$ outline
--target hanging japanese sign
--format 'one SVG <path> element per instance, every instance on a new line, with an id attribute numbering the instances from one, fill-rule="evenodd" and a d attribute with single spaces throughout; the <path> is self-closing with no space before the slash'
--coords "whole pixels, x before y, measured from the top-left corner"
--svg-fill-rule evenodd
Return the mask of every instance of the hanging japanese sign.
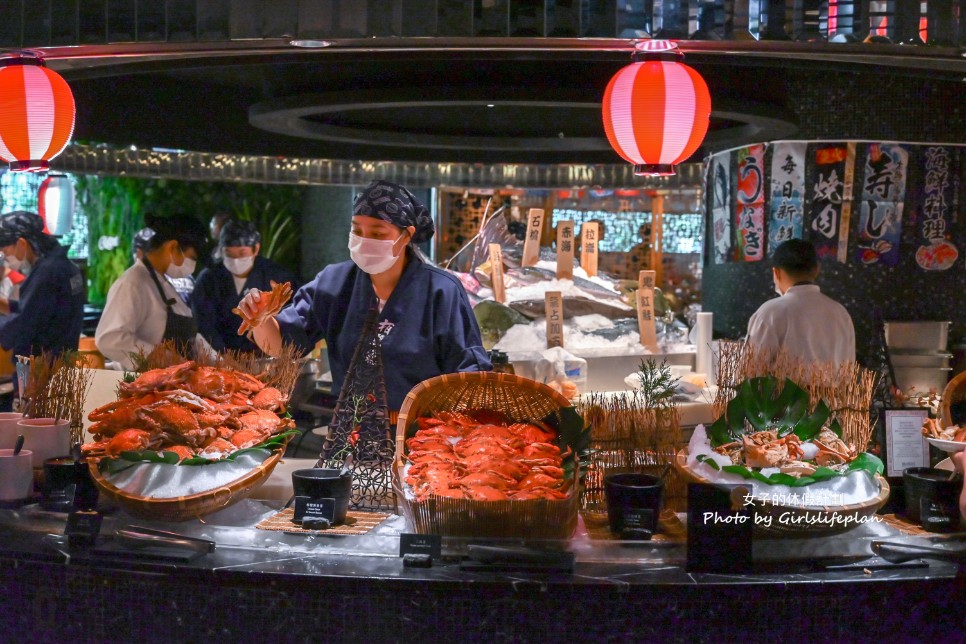
<path id="1" fill-rule="evenodd" d="M 897 144 L 868 144 L 864 166 L 858 230 L 857 259 L 864 264 L 880 263 L 889 266 L 895 266 L 899 260 L 899 243 L 904 205 L 908 159 L 908 152 Z"/>
<path id="2" fill-rule="evenodd" d="M 736 205 L 735 220 L 737 245 L 735 249 L 735 260 L 749 262 L 762 260 L 764 256 L 765 233 L 764 227 L 765 194 L 764 155 L 765 145 L 759 144 L 738 150 Z"/>
<path id="3" fill-rule="evenodd" d="M 709 193 L 711 197 L 712 246 L 711 250 L 714 264 L 723 264 L 729 260 L 731 253 L 731 192 L 730 169 L 730 156 L 727 152 L 713 156 L 709 166 Z"/>
<path id="4" fill-rule="evenodd" d="M 818 147 L 815 151 L 815 160 L 814 179 L 811 183 L 810 237 L 820 258 L 833 258 L 844 263 L 847 259 L 847 249 L 851 216 L 855 151 L 855 143 L 843 143 L 834 145 Z"/>
<path id="5" fill-rule="evenodd" d="M 920 197 L 920 218 L 918 228 L 920 235 L 920 244 L 916 252 L 916 263 L 925 270 L 947 270 L 956 262 L 959 253 L 956 247 L 951 241 L 952 209 L 955 192 L 955 165 L 953 161 L 953 150 L 947 147 L 933 146 L 925 148 L 922 155 L 923 185 Z"/>
<path id="6" fill-rule="evenodd" d="M 805 159 L 807 144 L 803 142 L 781 142 L 774 145 L 771 163 L 767 253 L 770 257 L 778 245 L 787 240 L 803 238 L 805 179 Z"/>

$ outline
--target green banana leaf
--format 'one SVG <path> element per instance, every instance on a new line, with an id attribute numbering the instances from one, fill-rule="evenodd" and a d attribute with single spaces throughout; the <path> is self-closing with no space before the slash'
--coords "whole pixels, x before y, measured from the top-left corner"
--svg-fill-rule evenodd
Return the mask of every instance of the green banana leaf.
<path id="1" fill-rule="evenodd" d="M 712 447 L 739 440 L 745 432 L 745 421 L 756 431 L 777 430 L 779 438 L 793 432 L 802 440 L 809 440 L 818 434 L 832 413 L 824 401 L 819 401 L 812 414 L 808 415 L 809 393 L 790 379 L 785 380 L 779 393 L 777 378 L 769 376 L 746 379 L 739 387 L 736 395 L 726 406 L 725 413 L 710 426 L 709 431 Z M 841 436 L 841 428 L 836 431 Z"/>
<path id="2" fill-rule="evenodd" d="M 763 475 L 760 471 L 740 465 L 733 465 L 721 466 L 712 459 L 704 455 L 697 456 L 695 460 L 706 464 L 716 470 L 739 475 L 747 479 L 752 479 L 768 484 L 792 487 L 803 487 L 817 482 L 824 481 L 846 475 L 856 471 L 865 471 L 871 478 L 885 470 L 882 461 L 872 454 L 863 452 L 854 459 L 843 472 L 824 467 L 818 467 L 812 475 L 797 477 L 779 472 L 775 472 L 768 476 Z"/>
<path id="3" fill-rule="evenodd" d="M 563 452 L 570 452 L 563 462 L 562 466 L 565 478 L 573 478 L 575 456 L 583 457 L 591 445 L 591 429 L 590 424 L 585 422 L 583 418 L 573 406 L 561 408 L 560 413 L 559 427 L 556 414 L 551 414 L 542 421 L 558 430 L 558 438 L 556 442 L 557 447 Z"/>
<path id="4" fill-rule="evenodd" d="M 142 450 L 121 452 L 117 458 L 104 458 L 98 463 L 99 471 L 114 475 L 139 463 L 149 463 L 179 465 L 179 458 L 176 453 L 168 451 Z M 207 465 L 218 462 L 235 460 L 238 456 L 250 452 L 270 452 L 276 449 L 284 447 L 288 438 L 298 434 L 298 430 L 293 429 L 273 436 L 257 445 L 232 452 L 223 459 L 213 460 L 197 456 L 180 461 L 180 465 L 193 466 Z"/>

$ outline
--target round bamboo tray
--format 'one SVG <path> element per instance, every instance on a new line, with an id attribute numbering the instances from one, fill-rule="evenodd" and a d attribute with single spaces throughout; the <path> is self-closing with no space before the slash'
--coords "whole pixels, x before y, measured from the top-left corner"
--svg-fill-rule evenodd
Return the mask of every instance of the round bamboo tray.
<path id="1" fill-rule="evenodd" d="M 947 384 L 942 393 L 941 400 L 941 418 L 942 428 L 944 429 L 955 424 L 951 412 L 951 404 L 966 401 L 966 372 L 962 372 L 951 379 Z"/>
<path id="2" fill-rule="evenodd" d="M 416 433 L 418 418 L 442 411 L 464 411 L 478 409 L 490 409 L 502 412 L 515 422 L 544 419 L 559 413 L 561 409 L 572 405 L 568 399 L 543 383 L 511 374 L 488 372 L 464 372 L 438 376 L 422 382 L 412 389 L 403 403 L 397 424 L 395 466 L 393 470 L 393 484 L 398 502 L 407 521 L 416 533 L 430 533 L 453 537 L 542 539 L 569 539 L 576 529 L 579 505 L 578 468 L 575 461 L 574 480 L 565 499 L 555 500 L 540 499 L 513 501 L 478 501 L 433 497 L 421 502 L 406 498 L 402 476 L 404 461 L 405 439 Z"/>
<path id="3" fill-rule="evenodd" d="M 99 470 L 96 463 L 90 462 L 89 468 L 92 477 L 100 491 L 131 515 L 141 518 L 169 522 L 180 522 L 199 518 L 220 510 L 246 498 L 267 479 L 281 458 L 284 449 L 276 449 L 266 460 L 246 474 L 227 485 L 208 491 L 180 497 L 166 498 L 153 498 L 134 495 L 118 488 L 106 480 Z"/>
<path id="4" fill-rule="evenodd" d="M 880 486 L 878 494 L 865 502 L 832 507 L 816 508 L 805 508 L 796 506 L 761 502 L 753 503 L 756 514 L 772 516 L 770 524 L 756 523 L 754 528 L 756 536 L 764 538 L 806 538 L 831 535 L 844 533 L 868 521 L 887 502 L 891 489 L 886 479 L 877 475 L 876 480 Z M 673 466 L 687 481 L 715 485 L 708 480 L 697 474 L 687 467 L 688 451 L 686 447 L 677 453 Z"/>

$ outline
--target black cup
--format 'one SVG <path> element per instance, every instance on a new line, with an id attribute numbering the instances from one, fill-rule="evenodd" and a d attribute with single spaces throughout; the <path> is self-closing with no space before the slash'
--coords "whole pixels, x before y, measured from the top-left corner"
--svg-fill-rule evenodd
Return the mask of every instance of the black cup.
<path id="1" fill-rule="evenodd" d="M 84 460 L 75 461 L 72 456 L 46 459 L 43 466 L 44 474 L 41 504 L 43 508 L 51 511 L 68 512 L 75 510 L 93 510 L 97 507 L 98 491 L 90 475 L 88 463 Z"/>
<path id="2" fill-rule="evenodd" d="M 903 475 L 906 509 L 906 517 L 912 521 L 921 525 L 925 530 L 935 532 L 951 532 L 959 529 L 960 523 L 958 500 L 963 484 L 961 476 L 956 476 L 952 472 L 935 468 L 917 467 L 904 469 Z"/>
<path id="3" fill-rule="evenodd" d="M 661 479 L 651 475 L 635 473 L 615 473 L 605 476 L 604 486 L 610 531 L 628 537 L 650 538 L 656 532 L 663 501 L 663 483 Z"/>
<path id="4" fill-rule="evenodd" d="M 305 496 L 314 499 L 321 499 L 330 498 L 335 500 L 334 525 L 345 523 L 351 493 L 352 481 L 351 472 L 343 472 L 339 469 L 313 468 L 294 471 L 292 475 L 293 489 L 296 496 Z"/>

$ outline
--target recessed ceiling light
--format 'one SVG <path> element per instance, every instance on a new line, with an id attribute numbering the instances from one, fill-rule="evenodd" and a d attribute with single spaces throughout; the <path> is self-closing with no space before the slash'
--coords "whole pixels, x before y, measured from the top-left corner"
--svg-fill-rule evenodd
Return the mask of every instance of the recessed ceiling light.
<path id="1" fill-rule="evenodd" d="M 489 108 L 492 108 L 496 105 L 494 104 L 487 104 L 488 109 Z"/>
<path id="2" fill-rule="evenodd" d="M 290 45 L 303 48 L 323 48 L 331 46 L 333 44 L 331 41 L 307 39 L 298 39 L 290 41 Z"/>

